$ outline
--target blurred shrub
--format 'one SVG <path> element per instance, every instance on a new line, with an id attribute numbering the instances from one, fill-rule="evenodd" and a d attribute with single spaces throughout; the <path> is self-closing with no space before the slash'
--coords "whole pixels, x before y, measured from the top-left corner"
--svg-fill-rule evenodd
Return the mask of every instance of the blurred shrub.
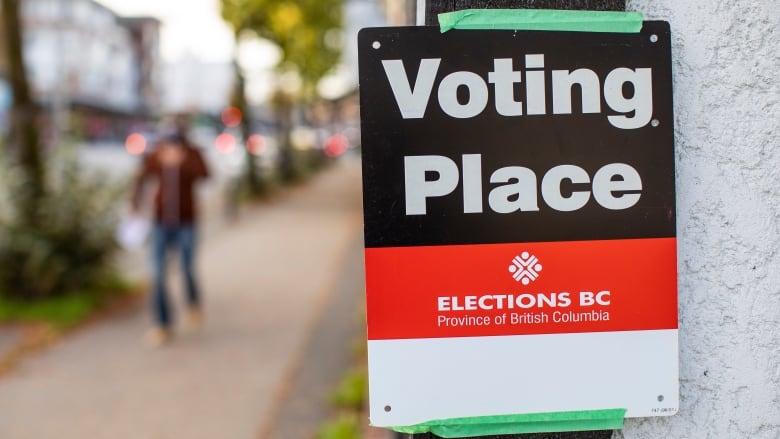
<path id="1" fill-rule="evenodd" d="M 65 330 L 76 326 L 94 314 L 95 310 L 104 306 L 108 297 L 118 292 L 128 293 L 133 291 L 133 286 L 119 276 L 101 278 L 98 284 L 92 285 L 89 289 L 85 289 L 62 296 L 44 298 L 33 301 L 0 297 L 0 324 L 7 322 L 24 323 L 28 322 L 49 324 L 56 331 Z"/>
<path id="2" fill-rule="evenodd" d="M 331 395 L 331 403 L 342 408 L 349 408 L 357 410 L 361 409 L 364 403 L 368 384 L 367 371 L 362 367 L 356 367 L 343 376 L 338 386 Z"/>
<path id="3" fill-rule="evenodd" d="M 2 171 L 0 179 L 0 297 L 18 300 L 33 300 L 54 297 L 93 289 L 111 275 L 110 261 L 118 247 L 114 238 L 119 187 L 111 183 L 105 174 L 86 173 L 73 156 L 58 156 L 47 168 L 47 190 L 45 195 L 34 203 L 34 213 L 31 217 L 22 214 L 22 206 L 30 205 L 23 172 L 5 163 L 0 164 Z"/>
<path id="4" fill-rule="evenodd" d="M 361 424 L 357 414 L 350 413 L 348 414 L 344 414 L 334 420 L 328 422 L 320 429 L 317 435 L 317 439 L 361 439 Z"/>

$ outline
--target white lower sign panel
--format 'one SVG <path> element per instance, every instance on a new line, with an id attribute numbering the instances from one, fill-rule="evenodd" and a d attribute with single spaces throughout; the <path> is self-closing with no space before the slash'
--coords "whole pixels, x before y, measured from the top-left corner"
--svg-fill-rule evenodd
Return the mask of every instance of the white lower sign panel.
<path id="1" fill-rule="evenodd" d="M 677 330 L 480 337 L 443 339 L 369 340 L 370 416 L 372 425 L 385 427 L 414 425 L 433 420 L 506 414 L 555 412 L 618 408 L 627 408 L 627 418 L 676 414 L 678 407 Z"/>

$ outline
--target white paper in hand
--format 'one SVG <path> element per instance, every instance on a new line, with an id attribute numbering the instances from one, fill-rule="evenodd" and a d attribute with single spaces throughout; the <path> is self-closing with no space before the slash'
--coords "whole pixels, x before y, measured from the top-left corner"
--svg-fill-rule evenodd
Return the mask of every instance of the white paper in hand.
<path id="1" fill-rule="evenodd" d="M 150 223 L 148 219 L 138 215 L 126 215 L 120 222 L 116 235 L 116 239 L 121 246 L 126 249 L 131 250 L 140 248 L 144 243 L 149 233 L 150 227 Z"/>

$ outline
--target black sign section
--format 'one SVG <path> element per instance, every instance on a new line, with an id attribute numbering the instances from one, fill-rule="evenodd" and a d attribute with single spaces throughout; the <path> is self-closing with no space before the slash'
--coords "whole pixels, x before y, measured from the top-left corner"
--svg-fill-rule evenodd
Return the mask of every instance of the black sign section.
<path id="1" fill-rule="evenodd" d="M 674 161 L 670 32 L 668 22 L 650 22 L 637 34 L 539 31 L 455 30 L 441 34 L 437 27 L 365 28 L 358 37 L 366 247 L 377 247 L 675 237 Z"/>

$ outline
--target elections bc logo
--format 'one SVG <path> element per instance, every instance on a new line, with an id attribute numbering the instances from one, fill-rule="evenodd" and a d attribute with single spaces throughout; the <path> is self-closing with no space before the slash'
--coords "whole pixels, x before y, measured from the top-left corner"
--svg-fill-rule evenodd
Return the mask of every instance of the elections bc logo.
<path id="1" fill-rule="evenodd" d="M 536 256 L 528 253 L 529 252 L 523 252 L 519 255 L 514 257 L 511 264 L 508 268 L 515 281 L 520 282 L 524 285 L 527 285 L 531 282 L 536 280 L 543 268 Z"/>

